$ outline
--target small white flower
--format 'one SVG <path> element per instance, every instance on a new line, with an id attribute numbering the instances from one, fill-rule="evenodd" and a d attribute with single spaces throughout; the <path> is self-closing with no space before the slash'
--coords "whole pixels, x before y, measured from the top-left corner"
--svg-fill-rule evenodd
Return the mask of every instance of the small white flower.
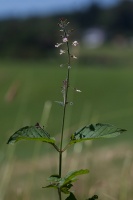
<path id="1" fill-rule="evenodd" d="M 78 58 L 74 55 L 71 55 L 72 58 L 76 59 Z"/>
<path id="2" fill-rule="evenodd" d="M 72 88 L 77 92 L 82 92 L 82 91 L 76 88 Z"/>
<path id="3" fill-rule="evenodd" d="M 63 42 L 66 43 L 64 42 L 68 42 L 68 40 L 65 36 L 65 38 L 63 38 Z"/>
<path id="4" fill-rule="evenodd" d="M 62 45 L 62 43 L 58 43 L 54 46 L 57 48 Z"/>
<path id="5" fill-rule="evenodd" d="M 75 40 L 72 44 L 73 46 L 77 46 L 79 43 L 76 41 Z"/>
<path id="6" fill-rule="evenodd" d="M 65 64 L 60 64 L 60 67 L 64 67 L 69 64 L 67 63 L 63 63 Z"/>
<path id="7" fill-rule="evenodd" d="M 61 55 L 65 53 L 65 50 L 60 49 L 60 53 L 59 54 Z"/>
<path id="8" fill-rule="evenodd" d="M 64 65 L 65 64 L 60 64 L 60 67 L 63 67 Z"/>
<path id="9" fill-rule="evenodd" d="M 76 88 L 76 92 L 83 92 L 81 90 L 77 89 Z"/>

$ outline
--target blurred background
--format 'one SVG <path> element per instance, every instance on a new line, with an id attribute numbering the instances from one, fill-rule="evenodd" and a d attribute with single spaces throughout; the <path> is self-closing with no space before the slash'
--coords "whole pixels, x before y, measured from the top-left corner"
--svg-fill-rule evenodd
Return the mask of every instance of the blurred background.
<path id="1" fill-rule="evenodd" d="M 61 89 L 62 83 L 66 76 L 66 67 L 60 68 L 60 64 L 67 62 L 67 56 L 59 56 L 59 49 L 55 48 L 55 44 L 61 41 L 58 24 L 59 18 L 62 17 L 67 18 L 70 23 L 69 27 L 75 30 L 71 36 L 72 41 L 77 40 L 80 46 L 75 47 L 71 47 L 71 52 L 79 58 L 73 61 L 70 80 L 70 86 L 80 89 L 83 93 L 75 93 L 74 90 L 69 89 L 69 101 L 74 103 L 72 106 L 68 106 L 66 118 L 64 144 L 68 141 L 72 133 L 82 126 L 92 123 L 108 123 L 127 130 L 127 132 L 117 138 L 83 143 L 77 144 L 64 153 L 63 166 L 63 173 L 66 174 L 68 170 L 89 168 L 90 174 L 80 179 L 74 186 L 75 193 L 78 199 L 85 199 L 95 194 L 99 195 L 99 199 L 106 200 L 127 200 L 132 199 L 133 193 L 133 149 L 132 145 L 133 137 L 133 69 L 133 0 L 51 0 L 47 1 L 39 0 L 25 0 L 21 1 L 13 0 L 0 0 L 0 119 L 1 123 L 0 130 L 0 200 L 15 200 L 58 199 L 57 191 L 45 190 L 41 187 L 47 185 L 46 178 L 53 173 L 57 175 L 58 167 L 58 155 L 50 145 L 34 142 L 20 142 L 14 145 L 7 145 L 6 143 L 10 135 L 23 126 L 36 124 L 38 121 L 57 141 L 59 145 L 61 126 L 62 108 L 53 101 L 62 101 Z"/>

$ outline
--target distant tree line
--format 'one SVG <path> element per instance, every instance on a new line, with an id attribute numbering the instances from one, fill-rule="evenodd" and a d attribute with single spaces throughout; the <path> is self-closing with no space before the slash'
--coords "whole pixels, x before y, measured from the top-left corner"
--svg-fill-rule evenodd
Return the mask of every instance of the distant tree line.
<path id="1" fill-rule="evenodd" d="M 55 43 L 59 41 L 59 38 L 57 28 L 57 24 L 59 16 L 53 16 L 51 17 L 34 17 L 26 19 L 7 19 L 0 22 L 0 57 L 24 58 L 41 57 L 46 57 L 50 55 L 49 50 L 54 53 L 54 47 Z M 68 15 L 62 15 L 65 17 L 75 26 L 76 32 L 76 37 L 80 38 L 82 36 L 82 32 L 88 28 L 96 26 L 104 29 L 108 34 L 108 41 L 110 41 L 115 35 L 120 34 L 126 37 L 133 37 L 133 1 L 123 0 L 117 6 L 109 8 L 102 8 L 96 4 L 92 4 L 90 8 L 89 6 L 83 10 L 79 12 L 72 13 Z"/>

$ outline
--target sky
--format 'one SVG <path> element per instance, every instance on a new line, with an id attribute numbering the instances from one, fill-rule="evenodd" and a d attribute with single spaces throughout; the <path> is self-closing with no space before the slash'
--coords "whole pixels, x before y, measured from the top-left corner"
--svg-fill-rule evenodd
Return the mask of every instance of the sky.
<path id="1" fill-rule="evenodd" d="M 37 15 L 49 15 L 64 12 L 71 12 L 75 10 L 81 10 L 94 2 L 98 2 L 100 5 L 105 6 L 111 6 L 119 2 L 121 0 L 0 0 L 0 18 L 17 17 L 25 17 Z"/>

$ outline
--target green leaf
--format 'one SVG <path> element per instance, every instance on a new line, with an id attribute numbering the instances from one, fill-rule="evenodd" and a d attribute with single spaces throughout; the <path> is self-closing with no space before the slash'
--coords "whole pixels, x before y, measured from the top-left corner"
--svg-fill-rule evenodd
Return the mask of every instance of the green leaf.
<path id="1" fill-rule="evenodd" d="M 77 200 L 72 192 L 70 194 L 65 200 Z"/>
<path id="2" fill-rule="evenodd" d="M 53 175 L 48 178 L 48 181 L 52 182 L 50 183 L 51 184 L 45 187 L 42 188 L 51 188 L 51 187 L 53 188 L 60 189 L 62 193 L 63 192 L 64 194 L 68 194 L 71 192 L 69 191 L 72 186 L 73 186 L 72 183 L 73 182 L 77 180 L 76 176 L 77 177 L 79 175 L 85 174 L 89 173 L 89 170 L 87 169 L 84 170 L 83 169 L 76 171 L 72 171 L 66 174 L 67 175 L 63 178 L 59 178 L 59 176 L 57 175 Z"/>
<path id="3" fill-rule="evenodd" d="M 48 188 L 52 186 L 53 188 L 53 186 L 58 189 L 60 188 L 63 193 L 68 194 L 70 193 L 69 190 L 73 185 L 71 183 L 67 183 L 63 185 L 60 186 L 60 182 L 61 184 L 64 180 L 64 178 L 60 178 L 59 175 L 51 175 L 47 180 L 51 182 L 52 183 L 44 188 Z"/>
<path id="4" fill-rule="evenodd" d="M 73 185 L 70 183 L 68 184 L 67 184 L 61 187 L 61 192 L 63 192 L 65 194 L 69 194 L 71 192 L 69 191 L 70 189 Z"/>
<path id="5" fill-rule="evenodd" d="M 51 144 L 55 144 L 55 139 L 50 137 L 50 136 L 43 128 L 42 129 L 38 123 L 34 126 L 27 126 L 20 129 L 13 134 L 9 139 L 7 143 L 8 144 L 14 143 L 20 140 L 37 140 L 43 142 L 49 143 Z"/>
<path id="6" fill-rule="evenodd" d="M 59 175 L 51 175 L 47 180 L 51 182 L 59 182 L 60 178 Z"/>
<path id="7" fill-rule="evenodd" d="M 106 138 L 110 138 L 118 136 L 122 133 L 126 131 L 125 129 L 121 129 L 116 127 L 116 126 L 108 124 L 103 124 L 99 123 L 97 124 L 91 124 L 84 127 L 75 132 L 71 137 L 71 139 L 69 143 L 70 144 L 71 144 L 84 141 L 87 140 L 97 139 Z"/>
<path id="8" fill-rule="evenodd" d="M 84 170 L 83 169 L 76 171 L 72 171 L 68 173 L 67 174 L 65 177 L 60 180 L 59 185 L 60 188 L 66 185 L 67 184 L 71 184 L 69 183 L 73 182 L 77 180 L 76 176 L 85 174 L 89 173 L 89 170 L 87 169 Z"/>
<path id="9" fill-rule="evenodd" d="M 58 186 L 55 184 L 51 184 L 49 185 L 41 188 L 47 189 L 45 188 L 53 188 L 58 189 Z"/>
<path id="10" fill-rule="evenodd" d="M 52 188 L 59 189 L 59 185 L 58 187 L 61 177 L 60 179 L 59 175 L 55 174 L 53 175 L 51 175 L 47 180 L 51 183 L 47 186 L 41 188 Z"/>

